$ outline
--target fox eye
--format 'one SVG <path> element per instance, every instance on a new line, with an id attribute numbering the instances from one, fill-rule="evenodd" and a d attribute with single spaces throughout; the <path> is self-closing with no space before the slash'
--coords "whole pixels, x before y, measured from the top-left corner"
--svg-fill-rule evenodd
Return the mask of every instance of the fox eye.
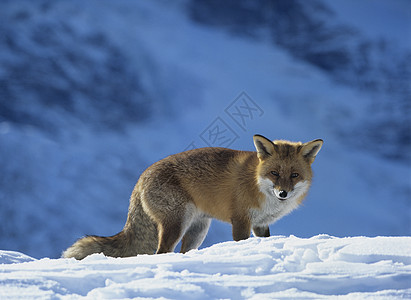
<path id="1" fill-rule="evenodd" d="M 271 174 L 278 177 L 279 175 L 279 173 L 275 171 L 271 171 Z"/>
<path id="2" fill-rule="evenodd" d="M 299 177 L 299 174 L 297 173 L 292 173 L 291 176 L 291 178 L 295 178 Z"/>

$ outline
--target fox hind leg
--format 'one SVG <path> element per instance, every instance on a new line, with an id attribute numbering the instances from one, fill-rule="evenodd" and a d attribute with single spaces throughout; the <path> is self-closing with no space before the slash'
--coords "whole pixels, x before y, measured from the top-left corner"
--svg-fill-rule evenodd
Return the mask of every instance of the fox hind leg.
<path id="1" fill-rule="evenodd" d="M 211 223 L 211 219 L 207 217 L 203 216 L 193 220 L 190 226 L 187 230 L 182 240 L 181 253 L 184 253 L 188 251 L 193 249 L 197 249 L 203 242 L 206 236 Z"/>
<path id="2" fill-rule="evenodd" d="M 163 219 L 158 223 L 159 231 L 159 239 L 158 248 L 156 253 L 158 254 L 162 253 L 173 252 L 176 246 L 181 239 L 185 234 L 191 227 L 196 228 L 197 221 L 196 214 L 196 209 L 194 205 L 190 204 L 185 205 L 177 206 L 172 214 L 168 214 L 167 216 L 163 215 Z"/>
<path id="3" fill-rule="evenodd" d="M 159 239 L 158 248 L 156 252 L 156 254 L 166 253 L 175 251 L 174 250 L 174 249 L 181 238 L 183 234 L 182 227 L 182 223 L 177 220 L 173 220 L 176 221 L 172 223 L 160 224 L 159 225 Z"/>

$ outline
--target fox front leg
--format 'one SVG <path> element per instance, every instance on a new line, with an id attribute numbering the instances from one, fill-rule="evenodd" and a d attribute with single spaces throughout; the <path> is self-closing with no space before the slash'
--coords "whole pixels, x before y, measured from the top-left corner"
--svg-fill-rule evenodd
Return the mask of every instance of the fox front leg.
<path id="1" fill-rule="evenodd" d="M 260 237 L 269 237 L 270 235 L 270 231 L 268 226 L 254 226 L 253 228 L 253 232 L 255 236 Z"/>
<path id="2" fill-rule="evenodd" d="M 250 237 L 251 228 L 251 224 L 249 219 L 248 218 L 234 217 L 232 220 L 232 232 L 234 241 L 238 241 L 242 240 L 247 239 Z"/>

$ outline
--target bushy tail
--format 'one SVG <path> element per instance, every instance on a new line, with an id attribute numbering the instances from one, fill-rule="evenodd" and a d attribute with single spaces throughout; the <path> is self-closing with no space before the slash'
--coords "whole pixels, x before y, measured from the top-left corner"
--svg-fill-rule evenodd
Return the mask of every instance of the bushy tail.
<path id="1" fill-rule="evenodd" d="M 132 194 L 130 201 L 130 205 L 126 224 L 121 232 L 113 236 L 107 237 L 91 236 L 87 236 L 78 240 L 61 255 L 65 258 L 69 258 L 73 257 L 77 259 L 82 259 L 94 253 L 102 253 L 107 256 L 116 257 L 125 257 L 134 256 L 138 254 L 154 254 L 157 248 L 158 240 L 157 226 L 145 212 L 142 207 L 137 185 Z"/>
<path id="2" fill-rule="evenodd" d="M 124 244 L 127 244 L 127 237 L 123 231 L 116 235 L 109 237 L 91 236 L 87 236 L 78 240 L 70 247 L 65 251 L 64 251 L 62 256 L 65 258 L 73 257 L 77 259 L 82 259 L 91 254 L 96 253 L 103 253 L 107 256 L 117 257 L 128 256 L 127 254 L 131 249 L 123 248 Z"/>

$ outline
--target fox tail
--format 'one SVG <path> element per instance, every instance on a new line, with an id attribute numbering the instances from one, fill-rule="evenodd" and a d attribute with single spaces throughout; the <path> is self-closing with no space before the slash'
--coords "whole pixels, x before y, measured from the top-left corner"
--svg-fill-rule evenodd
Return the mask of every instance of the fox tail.
<path id="1" fill-rule="evenodd" d="M 153 220 L 145 213 L 142 206 L 137 188 L 135 188 L 131 197 L 127 221 L 122 231 L 115 235 L 107 237 L 93 236 L 87 236 L 76 241 L 73 245 L 63 252 L 62 257 L 67 258 L 73 257 L 79 260 L 94 253 L 102 253 L 107 256 L 116 257 L 125 257 L 134 256 L 138 254 L 154 254 L 157 248 L 158 242 L 158 236 L 157 227 Z"/>

